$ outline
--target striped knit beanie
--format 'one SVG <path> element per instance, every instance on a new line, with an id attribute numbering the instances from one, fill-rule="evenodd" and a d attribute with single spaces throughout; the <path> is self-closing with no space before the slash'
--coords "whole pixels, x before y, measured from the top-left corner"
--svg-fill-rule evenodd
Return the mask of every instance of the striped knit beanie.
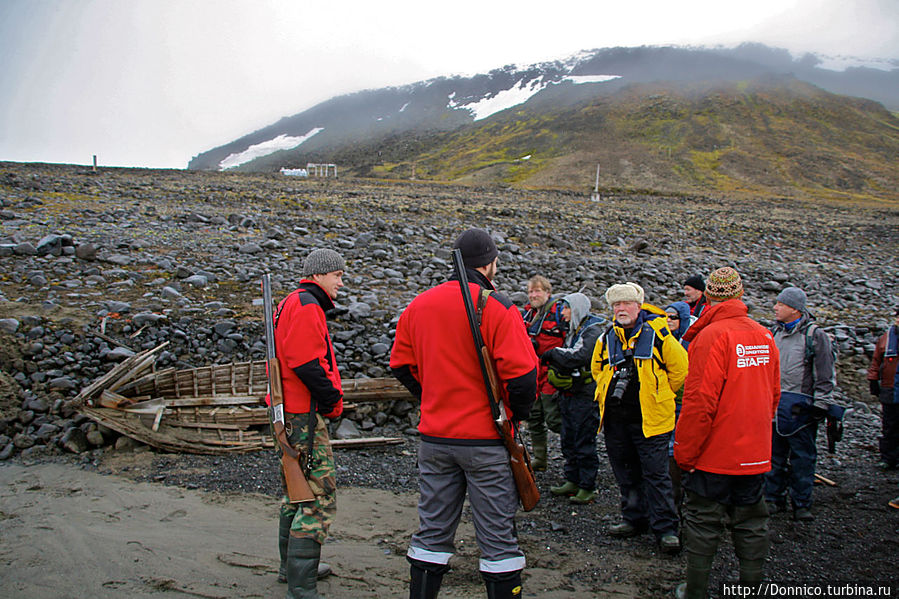
<path id="1" fill-rule="evenodd" d="M 738 272 L 734 269 L 730 267 L 723 267 L 717 269 L 710 274 L 706 282 L 705 294 L 709 300 L 718 301 L 724 301 L 730 299 L 740 298 L 743 294 L 744 290 L 741 278 Z"/>

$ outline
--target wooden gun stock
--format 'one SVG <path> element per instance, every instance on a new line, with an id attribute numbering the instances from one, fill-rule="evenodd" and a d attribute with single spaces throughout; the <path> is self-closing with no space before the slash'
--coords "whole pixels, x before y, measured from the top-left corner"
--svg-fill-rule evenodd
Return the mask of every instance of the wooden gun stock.
<path id="1" fill-rule="evenodd" d="M 540 498 L 540 494 L 535 481 L 535 476 L 531 464 L 529 455 L 524 446 L 516 441 L 512 424 L 509 420 L 504 420 L 502 428 L 503 441 L 510 457 L 510 465 L 519 496 L 523 511 L 530 511 L 536 506 Z"/>
<path id="2" fill-rule="evenodd" d="M 289 503 L 297 503 L 315 500 L 315 496 L 303 471 L 302 464 L 302 456 L 288 441 L 284 423 L 273 417 L 272 422 L 272 427 L 281 450 L 281 466 L 286 485 Z M 280 373 L 280 364 L 277 358 L 268 361 L 268 370 L 272 411 L 274 415 L 275 406 L 283 406 L 283 390 Z"/>

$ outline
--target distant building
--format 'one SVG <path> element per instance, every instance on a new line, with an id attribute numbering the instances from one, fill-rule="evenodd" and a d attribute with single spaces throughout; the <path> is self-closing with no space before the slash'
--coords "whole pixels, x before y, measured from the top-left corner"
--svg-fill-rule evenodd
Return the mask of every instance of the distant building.
<path id="1" fill-rule="evenodd" d="M 308 177 L 308 170 L 301 168 L 291 169 L 283 167 L 279 170 L 281 174 L 287 176 Z"/>
<path id="2" fill-rule="evenodd" d="M 330 163 L 308 163 L 306 168 L 310 176 L 323 177 L 327 178 L 329 176 L 337 178 L 337 168 L 336 164 Z"/>

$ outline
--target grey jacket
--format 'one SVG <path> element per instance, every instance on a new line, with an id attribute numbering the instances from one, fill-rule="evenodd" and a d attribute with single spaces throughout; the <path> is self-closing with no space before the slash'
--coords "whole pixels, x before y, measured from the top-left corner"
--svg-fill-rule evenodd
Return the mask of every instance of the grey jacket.
<path id="1" fill-rule="evenodd" d="M 833 400 L 833 392 L 835 384 L 835 365 L 832 354 L 830 337 L 818 326 L 812 335 L 812 346 L 814 350 L 814 360 L 806 361 L 806 330 L 812 322 L 805 312 L 793 330 L 788 332 L 782 323 L 777 323 L 773 331 L 775 343 L 779 351 L 781 375 L 781 392 L 801 393 L 812 397 L 815 406 L 825 409 Z"/>

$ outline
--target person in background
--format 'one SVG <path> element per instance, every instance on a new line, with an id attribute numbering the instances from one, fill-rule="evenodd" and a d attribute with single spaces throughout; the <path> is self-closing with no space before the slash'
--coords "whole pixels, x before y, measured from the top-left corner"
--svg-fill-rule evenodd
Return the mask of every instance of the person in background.
<path id="1" fill-rule="evenodd" d="M 698 318 L 707 304 L 704 294 L 705 288 L 705 283 L 699 274 L 690 277 L 683 283 L 683 290 L 686 301 L 690 308 L 691 315 Z"/>
<path id="2" fill-rule="evenodd" d="M 817 455 L 816 439 L 819 422 L 826 417 L 835 385 L 835 364 L 830 337 L 815 323 L 806 306 L 807 298 L 804 291 L 796 287 L 787 287 L 780 292 L 774 307 L 775 318 L 774 339 L 779 351 L 781 375 L 781 396 L 774 424 L 771 470 L 766 475 L 765 495 L 772 513 L 786 509 L 786 498 L 788 488 L 795 520 L 810 521 L 814 519 L 812 512 L 814 475 Z"/>
<path id="3" fill-rule="evenodd" d="M 882 410 L 882 435 L 878 442 L 881 458 L 880 467 L 885 470 L 895 470 L 899 461 L 899 388 L 895 384 L 899 362 L 899 307 L 894 312 L 894 324 L 877 340 L 873 356 L 867 372 L 871 395 L 879 399 Z"/>
<path id="4" fill-rule="evenodd" d="M 551 298 L 552 289 L 550 281 L 541 275 L 535 275 L 528 282 L 528 294 L 529 304 L 522 316 L 535 351 L 535 355 L 539 357 L 553 348 L 559 347 L 563 344 L 568 325 L 562 316 L 561 301 Z M 545 471 L 547 466 L 548 437 L 547 429 L 557 433 L 561 431 L 562 421 L 554 387 L 547 380 L 547 364 L 542 362 L 538 368 L 538 394 L 527 421 L 530 434 L 533 453 L 531 465 L 535 471 Z"/>
<path id="5" fill-rule="evenodd" d="M 595 497 L 596 480 L 599 464 L 596 445 L 596 437 L 599 424 L 598 406 L 594 400 L 596 385 L 590 369 L 590 363 L 596 341 L 602 333 L 605 319 L 590 313 L 591 304 L 589 298 L 580 292 L 564 296 L 562 314 L 569 327 L 569 332 L 562 347 L 551 349 L 541 355 L 541 362 L 548 363 L 548 379 L 558 389 L 557 396 L 562 418 L 561 440 L 562 452 L 565 459 L 564 471 L 566 482 L 560 486 L 551 487 L 551 492 L 558 496 L 569 496 L 572 503 L 585 504 L 592 502 Z"/>
<path id="6" fill-rule="evenodd" d="M 697 318 L 691 315 L 689 305 L 683 301 L 676 301 L 665 308 L 668 327 L 676 339 L 688 350 L 689 342 L 682 338 L 690 326 Z M 674 430 L 670 436 L 668 453 L 669 457 L 669 473 L 671 478 L 674 501 L 679 513 L 683 498 L 682 481 L 682 472 L 673 457 L 674 437 Z M 681 409 L 683 393 L 683 388 L 676 391 L 675 400 L 675 424 L 679 416 Z"/>
<path id="7" fill-rule="evenodd" d="M 644 290 L 634 282 L 610 286 L 605 297 L 614 314 L 614 323 L 596 343 L 592 361 L 592 372 L 597 384 L 596 396 L 600 413 L 600 428 L 604 430 L 607 453 L 620 491 L 622 521 L 608 529 L 611 536 L 622 538 L 638 535 L 649 526 L 665 553 L 676 553 L 681 548 L 677 533 L 678 521 L 668 466 L 667 450 L 671 432 L 674 428 L 675 392 L 683 385 L 688 369 L 687 352 L 668 330 L 665 311 L 644 302 Z"/>

